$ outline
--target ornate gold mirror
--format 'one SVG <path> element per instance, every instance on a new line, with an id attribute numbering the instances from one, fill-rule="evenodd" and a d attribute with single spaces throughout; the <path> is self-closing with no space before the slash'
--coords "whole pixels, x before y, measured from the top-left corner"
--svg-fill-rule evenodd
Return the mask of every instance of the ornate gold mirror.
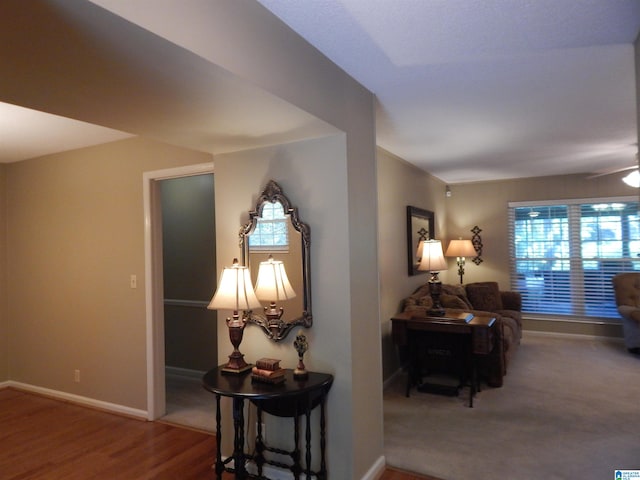
<path id="1" fill-rule="evenodd" d="M 243 264 L 249 267 L 257 295 L 263 306 L 263 311 L 251 311 L 248 315 L 248 321 L 261 327 L 270 339 L 281 341 L 296 326 L 311 327 L 312 323 L 309 250 L 310 242 L 310 231 L 308 225 L 299 220 L 297 208 L 292 206 L 280 187 L 275 181 L 270 180 L 258 199 L 255 209 L 249 212 L 249 222 L 240 229 L 239 237 Z"/>

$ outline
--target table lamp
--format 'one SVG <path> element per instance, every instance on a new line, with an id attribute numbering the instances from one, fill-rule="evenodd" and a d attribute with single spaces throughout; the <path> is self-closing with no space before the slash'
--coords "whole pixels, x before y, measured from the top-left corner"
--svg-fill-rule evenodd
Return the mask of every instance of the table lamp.
<path id="1" fill-rule="evenodd" d="M 460 283 L 463 283 L 464 268 L 465 262 L 465 257 L 476 256 L 476 251 L 471 241 L 460 238 L 456 240 L 451 240 L 445 254 L 448 257 L 456 257 L 456 261 L 458 268 L 458 274 L 460 278 Z"/>
<path id="2" fill-rule="evenodd" d="M 234 311 L 232 317 L 225 319 L 228 327 L 230 340 L 234 348 L 228 362 L 222 369 L 223 373 L 239 374 L 249 370 L 253 367 L 246 363 L 243 355 L 239 350 L 239 346 L 242 341 L 244 329 L 248 320 L 244 313 L 240 318 L 239 311 L 250 310 L 261 306 L 260 302 L 256 296 L 251 280 L 249 269 L 238 264 L 238 260 L 234 258 L 232 267 L 224 267 L 217 289 L 207 308 L 212 310 L 229 309 Z"/>
<path id="3" fill-rule="evenodd" d="M 426 240 L 419 243 L 418 251 L 422 250 L 422 256 L 418 266 L 418 270 L 426 271 L 430 272 L 431 276 L 429 280 L 430 293 L 433 303 L 433 307 L 427 312 L 431 316 L 444 316 L 445 312 L 440 302 L 440 297 L 442 289 L 442 285 L 438 277 L 439 272 L 447 269 L 447 264 L 443 254 L 442 246 L 440 240 Z"/>
<path id="4" fill-rule="evenodd" d="M 267 318 L 268 327 L 272 331 L 278 332 L 283 322 L 281 318 L 284 312 L 284 308 L 275 306 L 277 301 L 282 301 L 294 298 L 296 294 L 289 281 L 286 272 L 283 261 L 275 260 L 271 254 L 267 260 L 260 263 L 256 284 L 255 292 L 258 299 L 271 302 L 269 307 L 264 307 L 264 311 Z"/>

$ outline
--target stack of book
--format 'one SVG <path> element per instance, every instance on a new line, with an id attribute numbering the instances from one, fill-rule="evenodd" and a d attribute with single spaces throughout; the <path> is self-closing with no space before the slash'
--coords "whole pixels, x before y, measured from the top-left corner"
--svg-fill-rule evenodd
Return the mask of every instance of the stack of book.
<path id="1" fill-rule="evenodd" d="M 278 384 L 285 381 L 285 369 L 281 368 L 279 359 L 267 358 L 262 358 L 257 360 L 255 365 L 252 369 L 252 380 L 273 384 Z"/>

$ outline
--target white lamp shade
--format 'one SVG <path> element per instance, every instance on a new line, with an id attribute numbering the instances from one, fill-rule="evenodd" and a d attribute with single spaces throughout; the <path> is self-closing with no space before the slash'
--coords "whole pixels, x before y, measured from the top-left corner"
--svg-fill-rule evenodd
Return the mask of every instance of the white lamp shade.
<path id="1" fill-rule="evenodd" d="M 476 251 L 471 241 L 471 240 L 458 239 L 456 240 L 451 240 L 444 256 L 453 257 L 469 257 L 477 255 Z"/>
<path id="2" fill-rule="evenodd" d="M 417 270 L 421 270 L 433 272 L 438 272 L 447 269 L 447 263 L 444 257 L 443 252 L 442 245 L 440 240 L 429 240 L 420 242 L 422 245 L 422 256 Z M 420 245 L 417 249 L 420 250 Z"/>
<path id="3" fill-rule="evenodd" d="M 232 267 L 225 267 L 220 277 L 217 290 L 207 308 L 212 310 L 223 309 L 230 309 L 236 311 L 257 308 L 261 306 L 260 302 L 256 296 L 251 280 L 249 268 L 238 265 L 237 260 L 235 259 Z"/>
<path id="4" fill-rule="evenodd" d="M 260 263 L 256 284 L 255 292 L 259 299 L 271 301 L 286 300 L 294 298 L 296 294 L 288 279 L 284 265 L 282 261 L 275 260 L 269 255 L 269 259 Z"/>

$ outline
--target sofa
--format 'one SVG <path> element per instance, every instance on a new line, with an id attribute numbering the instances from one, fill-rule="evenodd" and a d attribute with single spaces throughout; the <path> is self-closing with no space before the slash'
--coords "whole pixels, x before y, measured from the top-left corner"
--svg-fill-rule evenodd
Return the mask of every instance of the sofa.
<path id="1" fill-rule="evenodd" d="M 617 274 L 612 278 L 612 282 L 615 294 L 617 309 L 622 319 L 625 346 L 631 353 L 640 354 L 640 272 L 626 272 Z"/>
<path id="2" fill-rule="evenodd" d="M 510 361 L 521 341 L 522 335 L 522 316 L 521 311 L 522 301 L 520 293 L 512 291 L 501 291 L 497 282 L 477 282 L 464 285 L 442 284 L 442 292 L 440 298 L 440 303 L 445 309 L 445 316 L 469 311 L 475 315 L 490 315 L 496 318 L 494 348 L 489 355 L 481 357 L 479 363 L 479 374 L 490 387 L 501 387 Z M 403 312 L 410 312 L 415 316 L 428 316 L 428 312 L 433 305 L 428 282 L 414 291 L 412 295 L 403 300 L 402 307 Z"/>

